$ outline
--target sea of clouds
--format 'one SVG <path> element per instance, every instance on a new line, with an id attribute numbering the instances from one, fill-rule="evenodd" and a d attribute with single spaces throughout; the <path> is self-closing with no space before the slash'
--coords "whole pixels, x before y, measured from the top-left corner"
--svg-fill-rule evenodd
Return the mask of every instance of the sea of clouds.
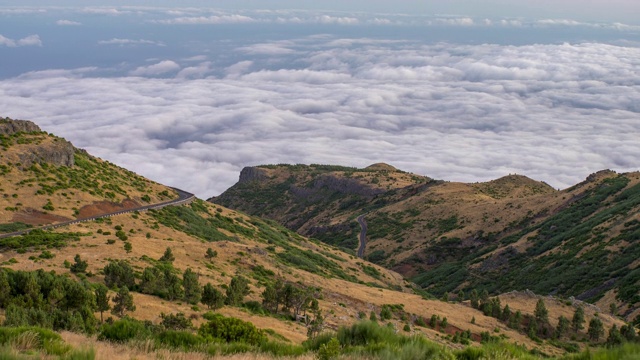
<path id="1" fill-rule="evenodd" d="M 332 32 L 229 45 L 234 62 L 221 65 L 220 55 L 207 52 L 197 55 L 151 58 L 131 65 L 116 76 L 105 76 L 101 66 L 33 71 L 0 80 L 0 116 L 34 120 L 44 129 L 64 137 L 93 154 L 155 180 L 193 192 L 204 198 L 221 193 L 235 183 L 243 166 L 282 163 L 321 163 L 362 167 L 383 161 L 400 169 L 444 180 L 472 182 L 489 180 L 512 173 L 523 174 L 561 189 L 575 184 L 594 171 L 609 168 L 619 171 L 640 170 L 640 47 L 622 37 L 614 43 L 584 42 L 513 45 L 482 43 L 421 42 L 415 39 L 341 36 Z M 256 14 L 202 14 L 190 8 L 148 20 L 156 26 L 256 21 Z M 103 37 L 95 40 L 96 46 L 171 46 L 170 41 L 156 38 Z M 372 20 L 348 16 L 338 22 L 335 15 L 269 14 L 269 19 L 292 18 L 350 26 Z M 5 46 L 47 46 L 44 37 L 26 33 L 21 39 L 0 37 Z M 522 21 L 509 25 L 498 20 L 449 18 L 454 26 L 522 26 Z M 59 19 L 57 25 L 81 29 L 86 20 L 70 17 Z M 374 17 L 382 27 L 399 18 Z M 546 24 L 538 26 L 584 26 L 576 23 Z"/>

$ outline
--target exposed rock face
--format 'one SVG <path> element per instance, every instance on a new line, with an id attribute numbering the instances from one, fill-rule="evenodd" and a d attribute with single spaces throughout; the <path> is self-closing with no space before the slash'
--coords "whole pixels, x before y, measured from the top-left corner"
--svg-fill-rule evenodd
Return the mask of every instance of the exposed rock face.
<path id="1" fill-rule="evenodd" d="M 41 129 L 34 123 L 30 121 L 22 120 L 13 120 L 9 118 L 0 119 L 0 135 L 12 135 L 19 132 L 41 132 Z"/>
<path id="2" fill-rule="evenodd" d="M 75 147 L 69 142 L 63 139 L 55 137 L 49 137 L 46 141 L 30 144 L 17 146 L 15 152 L 6 156 L 6 161 L 20 163 L 23 168 L 27 168 L 36 163 L 47 163 L 58 166 L 74 166 L 74 161 Z M 36 124 L 30 121 L 20 120 L 14 120 L 7 118 L 0 118 L 0 135 L 7 136 L 11 136 L 20 133 L 41 133 L 47 136 Z"/>
<path id="3" fill-rule="evenodd" d="M 244 183 L 254 181 L 259 181 L 266 180 L 268 177 L 265 170 L 255 167 L 245 167 L 241 171 L 239 179 L 239 183 Z"/>
<path id="4" fill-rule="evenodd" d="M 57 141 L 49 144 L 43 144 L 33 148 L 31 152 L 18 154 L 20 161 L 24 167 L 28 167 L 35 163 L 45 162 L 53 165 L 70 167 L 74 165 L 74 158 L 75 148 L 71 143 L 61 139 L 57 139 Z"/>

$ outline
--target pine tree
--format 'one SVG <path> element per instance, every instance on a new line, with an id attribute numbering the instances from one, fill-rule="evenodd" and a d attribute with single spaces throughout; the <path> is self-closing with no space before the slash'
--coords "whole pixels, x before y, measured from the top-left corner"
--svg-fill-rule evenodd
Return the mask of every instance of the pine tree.
<path id="1" fill-rule="evenodd" d="M 547 310 L 544 302 L 543 299 L 539 299 L 536 304 L 536 309 L 535 307 L 534 315 L 536 319 L 537 322 L 542 325 L 546 324 L 549 322 L 548 317 L 548 310 Z"/>
<path id="2" fill-rule="evenodd" d="M 133 297 L 126 286 L 124 286 L 119 289 L 113 300 L 114 304 L 112 311 L 113 314 L 122 317 L 124 316 L 126 311 L 135 311 L 136 307 L 133 301 Z"/>
<path id="3" fill-rule="evenodd" d="M 161 262 L 165 262 L 172 263 L 175 259 L 175 258 L 170 247 L 167 247 L 163 255 L 159 260 Z"/>
<path id="4" fill-rule="evenodd" d="M 202 289 L 199 283 L 199 276 L 191 268 L 187 268 L 183 274 L 184 300 L 188 303 L 195 305 L 199 303 L 201 299 L 202 295 Z"/>
<path id="5" fill-rule="evenodd" d="M 609 331 L 608 337 L 606 343 L 607 347 L 614 347 L 622 344 L 624 340 L 624 339 L 620 332 L 615 324 L 614 324 L 610 330 Z"/>
<path id="6" fill-rule="evenodd" d="M 571 324 L 573 331 L 577 333 L 578 331 L 583 329 L 585 320 L 584 310 L 582 307 L 578 306 L 576 309 L 572 318 Z"/>
<path id="7" fill-rule="evenodd" d="M 277 313 L 278 305 L 278 295 L 274 286 L 269 284 L 265 288 L 261 295 L 263 300 L 262 304 L 266 309 L 275 314 Z"/>
<path id="8" fill-rule="evenodd" d="M 131 253 L 132 249 L 132 244 L 129 242 L 125 242 L 124 247 L 124 251 L 125 249 L 126 253 Z"/>
<path id="9" fill-rule="evenodd" d="M 592 341 L 597 342 L 604 334 L 604 327 L 602 321 L 596 316 L 597 317 L 593 317 L 589 323 L 589 327 L 587 333 Z"/>
<path id="10" fill-rule="evenodd" d="M 518 330 L 520 330 L 521 327 L 522 317 L 520 310 L 517 310 L 514 315 L 513 315 L 509 321 L 508 326 L 513 329 Z"/>
<path id="11" fill-rule="evenodd" d="M 470 303 L 472 307 L 477 309 L 479 306 L 479 298 L 478 293 L 476 289 L 472 289 L 470 296 Z"/>
<path id="12" fill-rule="evenodd" d="M 511 311 L 511 310 L 508 304 L 507 303 L 502 311 L 501 320 L 505 322 L 509 322 L 510 319 L 512 314 Z"/>
<path id="13" fill-rule="evenodd" d="M 227 305 L 233 306 L 237 306 L 241 304 L 245 296 L 249 294 L 248 280 L 242 276 L 238 275 L 238 276 L 233 277 L 227 289 L 225 303 Z"/>
<path id="14" fill-rule="evenodd" d="M 204 286 L 201 300 L 203 304 L 207 305 L 209 309 L 216 309 L 221 308 L 224 304 L 225 297 L 221 291 L 211 285 L 211 283 L 208 283 Z"/>
<path id="15" fill-rule="evenodd" d="M 166 292 L 167 299 L 172 301 L 175 300 L 180 299 L 184 297 L 184 292 L 182 284 L 182 280 L 172 270 L 174 269 L 171 267 L 167 267 L 164 271 L 165 288 Z"/>
<path id="16" fill-rule="evenodd" d="M 108 288 L 100 283 L 95 290 L 95 294 L 97 309 L 100 313 L 101 317 L 101 322 L 103 322 L 103 312 L 110 310 L 109 298 L 108 293 Z"/>
<path id="17" fill-rule="evenodd" d="M 216 258 L 218 254 L 217 251 L 213 250 L 212 248 L 208 248 L 205 255 L 206 258 L 211 261 L 215 256 Z"/>
<path id="18" fill-rule="evenodd" d="M 557 324 L 555 332 L 555 336 L 556 338 L 560 338 L 565 334 L 567 333 L 569 329 L 570 323 L 569 319 L 563 316 L 560 316 L 558 320 L 558 324 Z"/>
<path id="19" fill-rule="evenodd" d="M 460 302 L 464 301 L 465 299 L 465 294 L 463 290 L 462 289 L 460 290 L 459 291 L 457 295 L 457 301 Z"/>
<path id="20" fill-rule="evenodd" d="M 637 340 L 636 339 L 636 334 L 635 327 L 631 324 L 626 324 L 621 327 L 620 332 L 623 337 L 629 342 Z"/>
<path id="21" fill-rule="evenodd" d="M 71 272 L 76 273 L 83 273 L 87 270 L 88 265 L 87 261 L 82 260 L 79 254 L 76 254 L 74 258 L 74 264 L 71 265 L 70 270 Z"/>

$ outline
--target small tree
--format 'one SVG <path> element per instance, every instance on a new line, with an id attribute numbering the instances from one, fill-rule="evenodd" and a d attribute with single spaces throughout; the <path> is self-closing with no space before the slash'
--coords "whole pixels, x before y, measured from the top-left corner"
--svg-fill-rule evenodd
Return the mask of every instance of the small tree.
<path id="1" fill-rule="evenodd" d="M 133 301 L 133 297 L 126 286 L 122 286 L 114 298 L 114 305 L 112 311 L 113 314 L 118 316 L 123 317 L 126 311 L 135 311 L 136 307 Z"/>
<path id="2" fill-rule="evenodd" d="M 125 242 L 124 247 L 124 251 L 125 249 L 126 253 L 131 253 L 132 249 L 132 244 L 129 242 Z"/>
<path id="3" fill-rule="evenodd" d="M 460 302 L 464 301 L 465 299 L 465 294 L 463 290 L 462 289 L 460 290 L 459 291 L 457 295 L 457 301 Z"/>
<path id="4" fill-rule="evenodd" d="M 377 317 L 375 312 L 373 311 L 370 312 L 369 320 L 373 322 L 377 322 Z"/>
<path id="5" fill-rule="evenodd" d="M 572 318 L 571 325 L 573 331 L 577 333 L 578 331 L 583 329 L 585 320 L 584 310 L 582 307 L 578 306 L 576 309 Z"/>
<path id="6" fill-rule="evenodd" d="M 626 324 L 621 327 L 620 332 L 623 337 L 629 342 L 637 340 L 636 339 L 636 334 L 635 327 L 631 324 Z"/>
<path id="7" fill-rule="evenodd" d="M 202 295 L 202 289 L 199 283 L 199 276 L 191 268 L 187 268 L 183 274 L 184 300 L 189 303 L 193 305 L 197 304 L 200 302 Z"/>
<path id="8" fill-rule="evenodd" d="M 470 296 L 470 302 L 472 307 L 477 309 L 479 306 L 479 297 L 478 293 L 476 289 L 472 289 Z"/>
<path id="9" fill-rule="evenodd" d="M 430 319 L 429 324 L 430 327 L 435 329 L 437 325 L 438 320 L 438 316 L 434 314 L 433 314 Z"/>
<path id="10" fill-rule="evenodd" d="M 109 302 L 108 289 L 105 285 L 99 284 L 98 285 L 95 290 L 96 305 L 101 317 L 101 322 L 103 322 L 103 312 L 111 309 Z"/>
<path id="11" fill-rule="evenodd" d="M 504 308 L 502 311 L 501 320 L 507 322 L 510 320 L 511 316 L 512 315 L 511 310 L 508 304 L 507 303 L 504 307 Z"/>
<path id="12" fill-rule="evenodd" d="M 537 322 L 542 325 L 546 324 L 549 322 L 548 317 L 548 310 L 547 310 L 544 302 L 543 299 L 539 299 L 536 304 L 536 309 L 535 307 L 534 315 L 536 319 Z"/>
<path id="13" fill-rule="evenodd" d="M 570 323 L 569 319 L 563 316 L 559 316 L 558 323 L 555 330 L 555 336 L 556 338 L 560 338 L 569 331 Z"/>
<path id="14" fill-rule="evenodd" d="M 88 266 L 88 262 L 81 259 L 80 255 L 76 254 L 74 258 L 74 262 L 75 263 L 70 266 L 70 271 L 74 273 L 84 273 L 86 270 Z"/>
<path id="15" fill-rule="evenodd" d="M 162 257 L 160 258 L 159 259 L 160 262 L 167 262 L 172 263 L 175 259 L 175 258 L 170 247 L 167 247 Z"/>
<path id="16" fill-rule="evenodd" d="M 206 258 L 211 261 L 213 258 L 217 257 L 218 254 L 217 251 L 213 250 L 212 248 L 208 248 L 206 252 L 205 257 Z"/>
<path id="17" fill-rule="evenodd" d="M 244 276 L 238 275 L 233 277 L 227 289 L 225 303 L 227 305 L 233 306 L 237 306 L 241 304 L 245 296 L 249 294 L 248 280 Z"/>
<path id="18" fill-rule="evenodd" d="M 617 312 L 617 306 L 615 302 L 612 302 L 609 307 L 610 309 L 610 313 L 615 316 Z M 616 329 L 617 331 L 617 328 Z"/>
<path id="19" fill-rule="evenodd" d="M 440 323 L 440 330 L 442 331 L 446 331 L 446 327 L 448 326 L 448 321 L 446 317 L 443 317 L 443 318 Z"/>
<path id="20" fill-rule="evenodd" d="M 602 321 L 596 316 L 597 317 L 593 317 L 589 323 L 589 327 L 587 332 L 590 339 L 591 340 L 595 342 L 599 341 L 600 337 L 604 336 L 604 327 Z"/>
<path id="21" fill-rule="evenodd" d="M 207 305 L 209 309 L 216 309 L 220 308 L 224 305 L 225 297 L 223 293 L 208 282 L 203 288 L 202 298 L 201 300 L 203 304 Z"/>
<path id="22" fill-rule="evenodd" d="M 622 344 L 624 340 L 624 339 L 620 332 L 615 324 L 614 324 L 610 330 L 609 331 L 608 337 L 606 343 L 607 347 L 614 347 Z"/>
<path id="23" fill-rule="evenodd" d="M 323 330 L 324 326 L 324 318 L 322 315 L 322 311 L 318 309 L 313 320 L 309 323 L 307 334 L 310 339 L 314 338 Z"/>

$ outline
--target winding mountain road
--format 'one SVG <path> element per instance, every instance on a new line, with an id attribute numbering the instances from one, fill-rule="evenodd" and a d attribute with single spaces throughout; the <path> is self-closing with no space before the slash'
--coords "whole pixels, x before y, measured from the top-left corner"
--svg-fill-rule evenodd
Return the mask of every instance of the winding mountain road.
<path id="1" fill-rule="evenodd" d="M 364 214 L 357 217 L 357 220 L 361 227 L 361 231 L 359 235 L 359 239 L 360 245 L 357 252 L 357 256 L 360 258 L 364 258 L 364 254 L 366 246 L 367 223 L 365 219 L 365 215 Z"/>
<path id="2" fill-rule="evenodd" d="M 178 193 L 178 199 L 168 201 L 120 211 L 111 213 L 109 213 L 58 223 L 32 228 L 10 233 L 0 234 L 0 239 L 24 234 L 34 230 L 41 230 L 52 229 L 64 226 L 90 221 L 101 218 L 104 218 L 127 213 L 131 213 L 137 211 L 144 211 L 152 209 L 159 209 L 164 207 L 173 205 L 176 206 L 191 203 L 196 198 L 194 194 L 172 187 L 172 189 Z"/>

